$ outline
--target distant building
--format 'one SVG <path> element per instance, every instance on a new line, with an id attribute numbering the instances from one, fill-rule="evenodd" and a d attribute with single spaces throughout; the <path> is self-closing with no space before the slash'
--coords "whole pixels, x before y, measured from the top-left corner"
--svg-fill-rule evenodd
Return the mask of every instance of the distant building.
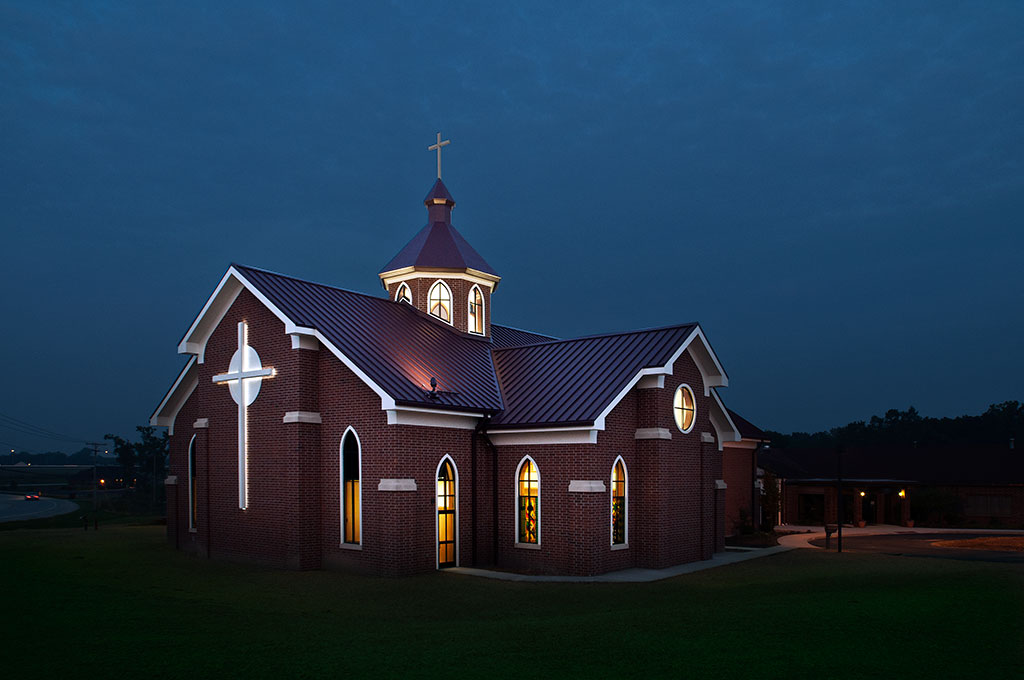
<path id="1" fill-rule="evenodd" d="M 758 473 L 758 456 L 763 447 L 769 443 L 767 436 L 761 429 L 730 409 L 728 412 L 740 435 L 740 440 L 723 442 L 723 479 L 727 486 L 726 493 L 725 530 L 727 536 L 732 536 L 746 530 L 759 530 L 761 522 L 761 507 L 760 498 L 763 492 L 763 486 Z"/>
<path id="2" fill-rule="evenodd" d="M 977 445 L 956 447 L 913 447 L 847 448 L 843 454 L 843 523 L 861 524 L 909 524 L 915 522 L 924 526 L 1024 527 L 1024 458 L 1021 451 L 1008 445 L 992 446 Z M 835 523 L 838 517 L 837 490 L 837 453 L 835 449 L 772 449 L 762 452 L 759 464 L 778 478 L 782 492 L 782 522 L 788 524 L 810 524 Z"/>
<path id="3" fill-rule="evenodd" d="M 739 429 L 715 391 L 728 384 L 726 373 L 698 323 L 564 340 L 496 324 L 492 297 L 502 279 L 450 223 L 455 200 L 439 178 L 425 198 L 429 222 L 378 274 L 387 298 L 357 293 L 241 265 L 231 265 L 178 346 L 189 359 L 150 421 L 171 428 L 167 536 L 180 549 L 215 557 L 252 560 L 293 568 L 349 567 L 379 574 L 412 574 L 461 564 L 558 574 L 595 574 L 632 567 L 658 568 L 708 558 L 724 547 L 727 507 L 722 445 L 742 439 Z M 740 484 L 748 495 L 752 482 L 744 470 Z"/>

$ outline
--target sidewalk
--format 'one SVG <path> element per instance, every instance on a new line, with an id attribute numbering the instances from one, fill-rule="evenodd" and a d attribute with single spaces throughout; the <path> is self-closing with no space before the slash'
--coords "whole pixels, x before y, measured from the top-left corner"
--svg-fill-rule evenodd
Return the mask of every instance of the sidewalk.
<path id="1" fill-rule="evenodd" d="M 768 548 L 748 549 L 728 549 L 724 552 L 716 553 L 711 559 L 672 566 L 664 569 L 646 569 L 634 568 L 592 576 L 560 576 L 530 575 L 464 567 L 449 568 L 443 571 L 449 573 L 520 582 L 575 583 L 628 583 L 651 582 L 776 554 L 794 549 L 788 546 L 779 545 Z"/>

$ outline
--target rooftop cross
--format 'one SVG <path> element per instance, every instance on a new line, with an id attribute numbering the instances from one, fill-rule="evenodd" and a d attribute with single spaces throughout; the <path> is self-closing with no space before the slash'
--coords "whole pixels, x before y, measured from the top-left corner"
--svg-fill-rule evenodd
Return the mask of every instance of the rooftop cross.
<path id="1" fill-rule="evenodd" d="M 429 146 L 428 150 L 437 150 L 437 173 L 438 179 L 441 179 L 441 148 L 451 143 L 450 140 L 441 141 L 441 133 L 437 132 L 437 140 L 436 144 Z"/>

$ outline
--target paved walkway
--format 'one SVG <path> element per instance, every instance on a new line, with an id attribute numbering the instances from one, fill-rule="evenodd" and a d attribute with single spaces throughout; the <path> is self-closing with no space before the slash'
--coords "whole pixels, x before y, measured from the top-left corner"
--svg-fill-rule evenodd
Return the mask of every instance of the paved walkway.
<path id="1" fill-rule="evenodd" d="M 4 493 L 0 493 L 0 522 L 14 521 L 49 517 L 72 512 L 78 508 L 77 504 L 67 500 L 41 497 L 39 501 L 27 501 L 23 494 L 17 495 Z"/>
<path id="2" fill-rule="evenodd" d="M 779 537 L 779 545 L 767 548 L 752 548 L 728 547 L 725 552 L 716 553 L 712 559 L 673 566 L 663 569 L 646 569 L 634 568 L 593 576 L 566 576 L 532 575 L 465 567 L 457 567 L 443 570 L 448 573 L 519 582 L 578 583 L 610 583 L 651 582 L 776 554 L 799 548 L 824 549 L 809 542 L 813 540 L 825 538 L 824 527 L 813 526 L 783 525 L 775 528 L 777 532 L 790 532 Z M 891 525 L 872 525 L 864 527 L 843 527 L 843 537 L 895 534 L 954 534 L 1024 534 L 1023 530 L 993 530 L 910 527 Z"/>
<path id="3" fill-rule="evenodd" d="M 614 583 L 641 582 L 651 582 L 735 563 L 788 551 L 794 548 L 780 545 L 767 548 L 729 548 L 724 552 L 715 554 L 712 559 L 678 565 L 662 569 L 646 569 L 634 568 L 593 576 L 566 576 L 532 575 L 464 567 L 448 568 L 444 572 L 519 582 L 581 583 L 609 582 Z"/>

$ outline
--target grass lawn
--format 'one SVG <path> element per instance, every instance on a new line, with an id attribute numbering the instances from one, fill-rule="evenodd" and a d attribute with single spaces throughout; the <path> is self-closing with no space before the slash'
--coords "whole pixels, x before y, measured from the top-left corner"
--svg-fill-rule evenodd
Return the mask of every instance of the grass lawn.
<path id="1" fill-rule="evenodd" d="M 665 677 L 718 678 L 1021 677 L 1024 670 L 1024 572 L 1019 565 L 802 550 L 648 584 L 554 584 L 510 583 L 439 573 L 404 579 L 371 578 L 336 572 L 287 572 L 192 558 L 166 546 L 163 527 L 107 526 L 98 532 L 64 529 L 7 531 L 0 534 L 0 572 L 6 601 L 0 661 L 5 677 L 206 677 L 461 677 Z"/>

